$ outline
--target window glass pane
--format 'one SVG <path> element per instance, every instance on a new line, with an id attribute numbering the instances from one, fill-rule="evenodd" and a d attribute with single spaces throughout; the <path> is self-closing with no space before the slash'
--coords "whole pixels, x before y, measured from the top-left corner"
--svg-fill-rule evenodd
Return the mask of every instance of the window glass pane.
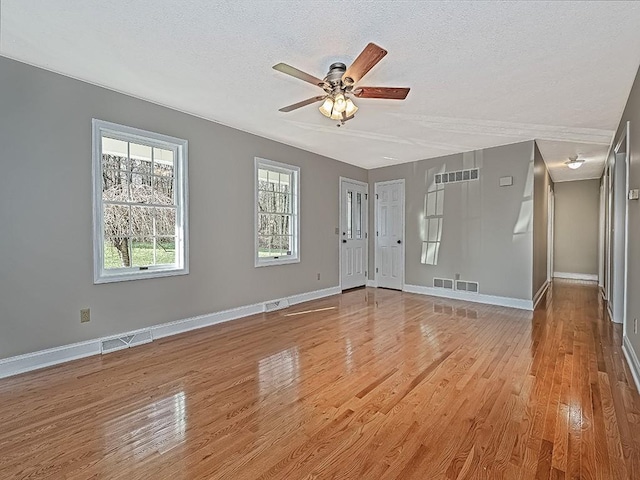
<path id="1" fill-rule="evenodd" d="M 104 169 L 102 172 L 102 196 L 103 200 L 112 201 L 128 201 L 128 176 L 126 172 L 119 170 Z"/>
<path id="2" fill-rule="evenodd" d="M 131 206 L 131 235 L 137 237 L 142 240 L 145 239 L 151 239 L 154 234 L 154 230 L 153 226 L 154 222 L 154 209 L 151 207 Z"/>
<path id="3" fill-rule="evenodd" d="M 114 170 L 127 170 L 128 168 L 126 153 L 126 151 L 124 156 L 114 155 L 108 154 L 103 152 L 102 159 L 102 169 L 105 170 L 111 169 Z"/>
<path id="4" fill-rule="evenodd" d="M 156 235 L 175 235 L 176 217 L 176 208 L 157 208 L 154 210 L 155 216 L 155 229 Z"/>
<path id="5" fill-rule="evenodd" d="M 159 148 L 153 148 L 153 160 L 154 158 L 153 171 L 154 175 L 166 177 L 174 177 L 174 155 L 173 151 Z"/>
<path id="6" fill-rule="evenodd" d="M 280 183 L 278 191 L 282 192 L 283 193 L 290 193 L 291 191 L 291 174 L 280 173 L 279 176 L 279 183 Z"/>
<path id="7" fill-rule="evenodd" d="M 148 166 L 150 169 L 150 163 L 152 159 L 152 147 L 145 145 L 138 144 L 130 141 L 129 146 L 130 157 L 132 161 L 132 164 L 138 164 Z"/>
<path id="8" fill-rule="evenodd" d="M 274 193 L 266 191 L 261 191 L 263 192 L 258 192 L 258 202 L 259 212 L 270 212 L 272 213 L 276 211 L 275 206 L 275 199 L 276 197 Z"/>
<path id="9" fill-rule="evenodd" d="M 276 257 L 280 257 L 282 255 L 281 250 L 281 239 L 280 237 L 276 235 L 272 235 L 270 238 L 271 246 L 271 255 Z"/>
<path id="10" fill-rule="evenodd" d="M 275 191 L 275 188 L 276 184 L 279 180 L 279 173 L 267 170 L 267 183 L 266 190 L 271 191 Z"/>
<path id="11" fill-rule="evenodd" d="M 355 234 L 357 239 L 362 239 L 362 195 L 359 191 L 356 195 L 355 221 Z"/>
<path id="12" fill-rule="evenodd" d="M 153 198 L 152 193 L 152 178 L 150 174 L 145 174 L 131 173 L 129 176 L 129 201 L 133 203 L 152 203 Z"/>
<path id="13" fill-rule="evenodd" d="M 130 266 L 130 261 L 129 242 L 127 237 L 118 237 L 114 238 L 106 237 L 103 244 L 104 252 L 103 267 L 106 269 L 122 268 Z"/>
<path id="14" fill-rule="evenodd" d="M 128 156 L 128 142 L 102 136 L 102 148 L 103 160 L 105 155 L 127 158 Z"/>
<path id="15" fill-rule="evenodd" d="M 353 239 L 353 192 L 348 190 L 347 195 L 346 217 L 347 223 L 347 239 Z"/>
<path id="16" fill-rule="evenodd" d="M 269 215 L 268 218 L 268 234 L 274 236 L 280 235 L 281 231 L 280 230 L 280 216 L 276 215 Z"/>
<path id="17" fill-rule="evenodd" d="M 161 237 L 156 239 L 156 264 L 160 265 L 163 264 L 172 264 L 176 263 L 175 250 L 175 237 Z"/>
<path id="18" fill-rule="evenodd" d="M 258 237 L 258 256 L 261 257 L 266 257 L 270 256 L 270 237 L 262 235 Z"/>
<path id="19" fill-rule="evenodd" d="M 153 203 L 164 205 L 174 205 L 174 186 L 173 177 L 169 177 L 153 176 Z"/>
<path id="20" fill-rule="evenodd" d="M 258 217 L 258 234 L 259 236 L 263 236 L 267 234 L 268 230 L 269 222 L 268 215 L 263 214 L 259 214 Z"/>
<path id="21" fill-rule="evenodd" d="M 275 195 L 275 212 L 282 213 L 292 213 L 291 204 L 291 196 L 288 194 L 284 194 L 280 193 Z"/>
<path id="22" fill-rule="evenodd" d="M 278 233 L 282 235 L 289 235 L 293 232 L 289 231 L 291 230 L 291 217 L 288 215 L 282 215 L 278 217 L 279 219 L 279 226 Z"/>
<path id="23" fill-rule="evenodd" d="M 137 267 L 155 265 L 154 256 L 154 245 L 153 238 L 133 238 L 131 241 L 132 265 Z"/>
<path id="24" fill-rule="evenodd" d="M 258 189 L 264 191 L 268 190 L 268 171 L 264 169 L 259 169 L 258 172 Z"/>
<path id="25" fill-rule="evenodd" d="M 293 237 L 291 236 L 285 236 L 281 237 L 281 247 L 282 255 L 291 255 L 292 253 Z"/>
<path id="26" fill-rule="evenodd" d="M 112 238 L 117 237 L 128 237 L 130 233 L 130 207 L 128 206 L 105 204 L 103 207 L 103 227 L 105 236 Z"/>

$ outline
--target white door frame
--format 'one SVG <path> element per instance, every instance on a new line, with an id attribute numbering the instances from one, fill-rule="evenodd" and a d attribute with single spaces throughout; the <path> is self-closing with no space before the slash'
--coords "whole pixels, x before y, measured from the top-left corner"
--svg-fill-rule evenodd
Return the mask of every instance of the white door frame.
<path id="1" fill-rule="evenodd" d="M 554 261 L 554 232 L 555 204 L 555 199 L 554 192 L 551 186 L 548 187 L 548 219 L 547 258 L 547 282 L 551 282 L 553 277 Z"/>
<path id="2" fill-rule="evenodd" d="M 406 240 L 406 187 L 405 178 L 374 183 L 374 230 L 377 234 L 379 228 L 378 201 L 378 186 L 381 186 L 400 183 L 403 188 L 403 195 L 401 200 L 402 212 L 402 239 L 401 248 L 402 280 L 402 289 L 403 291 L 406 284 L 406 264 L 405 260 Z M 374 258 L 375 278 L 375 286 L 378 287 L 378 235 L 376 234 L 374 238 Z"/>
<path id="3" fill-rule="evenodd" d="M 613 256 L 613 249 L 612 245 L 613 239 L 613 190 L 612 186 L 613 180 L 613 166 L 608 157 L 607 161 L 606 174 L 607 174 L 605 187 L 606 193 L 606 208 L 605 239 L 606 245 L 605 260 L 606 264 L 605 275 L 605 297 L 610 316 L 612 318 L 610 303 L 612 300 Z"/>
<path id="4" fill-rule="evenodd" d="M 622 268 L 623 281 L 622 304 L 621 308 L 622 310 L 621 317 L 614 311 L 623 325 L 623 335 L 627 336 L 627 299 L 628 277 L 627 271 L 628 257 L 628 228 L 629 204 L 628 200 L 629 184 L 629 166 L 630 144 L 630 122 L 627 120 L 625 128 L 616 144 L 614 151 L 614 157 L 617 164 L 621 153 L 624 154 L 624 170 L 625 174 L 624 195 L 624 242 Z M 616 189 L 615 196 L 620 194 L 619 190 L 622 186 L 616 183 Z M 624 145 L 624 152 L 620 151 Z M 620 165 L 616 165 L 616 170 Z"/>
<path id="5" fill-rule="evenodd" d="M 369 187 L 368 183 L 356 180 L 347 177 L 339 176 L 339 203 L 338 207 L 339 213 L 339 227 L 338 237 L 339 259 L 339 285 L 342 289 L 342 237 L 341 232 L 345 231 L 345 226 L 343 225 L 342 206 L 342 188 L 343 182 L 347 182 L 362 186 L 366 189 L 365 202 L 367 206 L 367 213 L 364 219 L 366 223 L 366 228 L 363 229 L 365 234 L 365 262 L 366 280 L 365 287 L 368 283 L 369 257 L 369 242 L 368 238 L 369 224 L 369 201 L 368 197 Z"/>

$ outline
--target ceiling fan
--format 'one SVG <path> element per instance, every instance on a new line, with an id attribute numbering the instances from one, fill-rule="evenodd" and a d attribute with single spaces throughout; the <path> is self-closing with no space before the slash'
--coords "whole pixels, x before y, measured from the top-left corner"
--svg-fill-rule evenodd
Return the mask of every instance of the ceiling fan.
<path id="1" fill-rule="evenodd" d="M 324 79 L 321 79 L 281 62 L 273 66 L 273 69 L 315 85 L 323 89 L 325 93 L 279 109 L 282 112 L 289 112 L 311 104 L 323 101 L 319 109 L 323 115 L 334 120 L 340 120 L 338 126 L 353 118 L 358 108 L 349 95 L 361 98 L 387 99 L 404 100 L 408 95 L 410 88 L 355 86 L 388 52 L 375 44 L 370 42 L 355 60 L 349 68 L 343 63 L 332 63 Z"/>
<path id="2" fill-rule="evenodd" d="M 575 170 L 581 167 L 585 161 L 584 159 L 580 159 L 578 155 L 573 155 L 575 156 L 570 156 L 568 161 L 564 162 L 568 167 Z"/>

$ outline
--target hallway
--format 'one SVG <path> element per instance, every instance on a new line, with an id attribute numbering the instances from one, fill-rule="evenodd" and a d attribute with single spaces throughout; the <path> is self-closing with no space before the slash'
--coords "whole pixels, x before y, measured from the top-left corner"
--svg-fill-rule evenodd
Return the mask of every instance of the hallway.
<path id="1" fill-rule="evenodd" d="M 396 479 L 640 479 L 640 400 L 621 352 L 621 328 L 602 319 L 604 309 L 596 285 L 557 281 L 535 313 L 379 289 L 363 289 L 175 336 L 104 356 L 96 356 L 0 381 L 0 478 L 139 479 Z"/>

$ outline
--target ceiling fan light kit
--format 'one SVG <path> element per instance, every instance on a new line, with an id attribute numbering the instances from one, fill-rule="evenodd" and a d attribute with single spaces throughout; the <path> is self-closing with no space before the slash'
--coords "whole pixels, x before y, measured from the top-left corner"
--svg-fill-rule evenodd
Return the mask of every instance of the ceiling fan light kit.
<path id="1" fill-rule="evenodd" d="M 580 159 L 579 160 L 577 155 L 569 158 L 569 160 L 565 162 L 565 165 L 571 169 L 575 170 L 576 169 L 580 168 L 585 162 L 586 161 L 584 159 Z"/>
<path id="2" fill-rule="evenodd" d="M 323 89 L 326 95 L 318 96 L 281 108 L 280 112 L 289 112 L 314 103 L 322 101 L 319 111 L 326 117 L 340 121 L 339 126 L 352 119 L 359 108 L 355 104 L 349 95 L 361 98 L 389 99 L 404 100 L 409 92 L 410 88 L 370 87 L 359 87 L 355 88 L 355 84 L 360 81 L 388 52 L 373 43 L 369 43 L 349 68 L 343 63 L 333 63 L 324 79 L 320 79 L 281 62 L 272 67 L 276 70 L 315 85 Z"/>

